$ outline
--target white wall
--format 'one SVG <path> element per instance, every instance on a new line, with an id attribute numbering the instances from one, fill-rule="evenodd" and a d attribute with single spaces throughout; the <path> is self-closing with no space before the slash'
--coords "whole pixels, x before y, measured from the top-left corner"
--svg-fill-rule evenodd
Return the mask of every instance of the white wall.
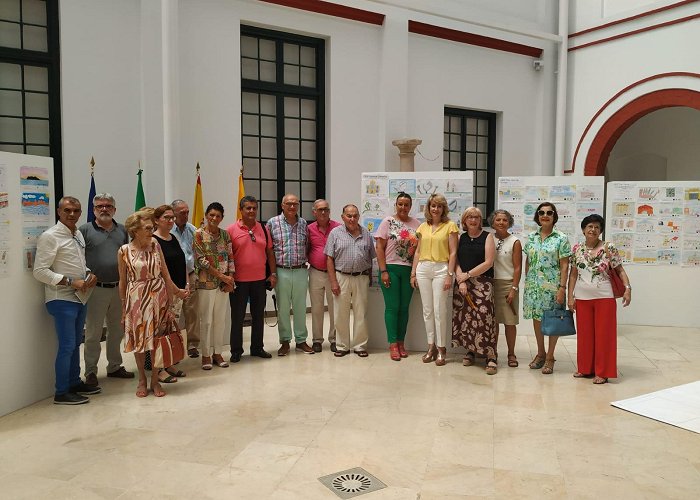
<path id="1" fill-rule="evenodd" d="M 700 141 L 700 110 L 682 107 L 660 109 L 643 117 L 628 128 L 618 140 L 609 157 L 608 169 L 615 176 L 607 180 L 700 180 Z M 624 165 L 629 165 L 630 172 L 627 177 L 615 175 L 616 170 Z M 658 156 L 664 160 L 663 177 L 658 177 Z M 636 177 L 629 177 L 630 173 Z"/>

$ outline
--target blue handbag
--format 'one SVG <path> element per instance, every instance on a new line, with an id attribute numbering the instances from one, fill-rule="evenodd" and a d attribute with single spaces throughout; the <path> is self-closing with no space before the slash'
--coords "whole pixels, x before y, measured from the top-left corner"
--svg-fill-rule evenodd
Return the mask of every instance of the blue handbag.
<path id="1" fill-rule="evenodd" d="M 543 335 L 550 336 L 564 336 L 575 335 L 576 333 L 572 311 L 561 308 L 556 308 L 556 309 L 544 311 L 541 326 L 541 331 Z"/>

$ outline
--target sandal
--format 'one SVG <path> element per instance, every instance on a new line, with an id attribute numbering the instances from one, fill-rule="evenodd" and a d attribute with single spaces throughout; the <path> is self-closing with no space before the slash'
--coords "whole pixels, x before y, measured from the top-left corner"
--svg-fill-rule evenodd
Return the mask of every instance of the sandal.
<path id="1" fill-rule="evenodd" d="M 148 396 L 148 392 L 146 384 L 139 384 L 137 387 L 136 396 L 140 398 L 144 398 Z"/>
<path id="2" fill-rule="evenodd" d="M 468 352 L 463 358 L 462 362 L 463 366 L 471 366 L 474 364 L 475 360 L 475 354 L 472 352 Z"/>
<path id="3" fill-rule="evenodd" d="M 204 357 L 203 355 L 202 360 L 202 369 L 205 370 L 212 370 L 213 366 L 210 357 Z"/>
<path id="4" fill-rule="evenodd" d="M 544 363 L 544 368 L 543 366 L 541 374 L 552 374 L 554 370 L 554 364 L 556 360 L 553 358 L 547 358 Z"/>
<path id="5" fill-rule="evenodd" d="M 518 367 L 519 365 L 518 361 L 517 360 L 517 356 L 513 354 L 509 354 L 507 357 L 508 361 L 508 363 L 507 363 L 509 367 Z"/>
<path id="6" fill-rule="evenodd" d="M 168 373 L 166 369 L 163 369 L 159 370 L 158 378 L 160 383 L 175 383 L 177 382 L 177 378 L 173 375 Z M 162 373 L 166 373 L 167 377 L 163 379 L 161 376 Z"/>
<path id="7" fill-rule="evenodd" d="M 165 371 L 170 375 L 174 377 L 183 378 L 181 377 L 186 377 L 186 373 L 180 370 L 171 371 L 170 368 L 166 368 Z"/>
<path id="8" fill-rule="evenodd" d="M 167 394 L 165 392 L 160 385 L 161 384 L 154 384 L 156 385 L 152 385 L 151 389 L 155 397 L 163 397 Z"/>
<path id="9" fill-rule="evenodd" d="M 221 355 L 216 355 L 216 353 L 213 357 L 213 364 L 221 368 L 225 368 L 229 367 L 229 363 L 225 361 Z"/>
<path id="10" fill-rule="evenodd" d="M 573 377 L 576 378 L 591 378 L 594 376 L 590 374 L 584 374 L 580 372 L 576 371 L 578 372 L 573 373 Z"/>
<path id="11" fill-rule="evenodd" d="M 355 350 L 355 354 L 359 356 L 360 358 L 364 358 L 368 357 L 368 352 L 363 350 L 359 351 Z"/>
<path id="12" fill-rule="evenodd" d="M 497 361 L 494 359 L 489 359 L 485 367 L 485 371 L 487 375 L 494 375 L 496 374 L 498 369 L 497 366 Z"/>
<path id="13" fill-rule="evenodd" d="M 532 369 L 540 369 L 544 366 L 545 362 L 545 356 L 539 355 L 538 353 L 529 364 L 529 368 Z"/>
<path id="14" fill-rule="evenodd" d="M 608 382 L 608 378 L 600 377 L 596 376 L 593 381 L 593 384 L 600 385 L 609 383 Z"/>

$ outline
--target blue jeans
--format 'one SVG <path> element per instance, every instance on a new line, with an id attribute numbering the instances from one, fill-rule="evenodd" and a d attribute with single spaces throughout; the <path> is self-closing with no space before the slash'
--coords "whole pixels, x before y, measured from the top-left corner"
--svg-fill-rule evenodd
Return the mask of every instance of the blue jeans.
<path id="1" fill-rule="evenodd" d="M 60 300 L 53 300 L 46 303 L 47 310 L 54 318 L 56 332 L 58 339 L 58 349 L 55 364 L 55 395 L 62 395 L 68 393 L 70 388 L 81 383 L 80 374 L 80 355 L 79 351 L 87 310 L 87 306 L 79 302 Z"/>

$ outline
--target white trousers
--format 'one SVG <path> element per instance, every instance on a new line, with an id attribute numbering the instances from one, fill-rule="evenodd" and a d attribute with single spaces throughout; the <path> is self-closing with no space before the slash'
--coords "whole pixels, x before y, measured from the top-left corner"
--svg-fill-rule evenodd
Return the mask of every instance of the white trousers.
<path id="1" fill-rule="evenodd" d="M 368 332 L 366 320 L 366 309 L 369 284 L 369 276 L 365 275 L 353 276 L 347 275 L 337 272 L 337 277 L 340 288 L 340 295 L 333 297 L 334 303 L 335 324 L 337 333 L 337 351 L 365 351 L 368 340 Z M 352 306 L 353 316 L 353 337 L 351 342 L 350 331 L 350 311 Z"/>
<path id="2" fill-rule="evenodd" d="M 443 290 L 445 279 L 448 275 L 448 262 L 419 261 L 416 270 L 416 277 L 422 301 L 423 318 L 425 323 L 428 344 L 435 344 L 439 347 L 445 347 L 446 331 L 449 324 L 447 313 L 448 290 Z"/>
<path id="3" fill-rule="evenodd" d="M 333 295 L 331 289 L 330 280 L 327 272 L 320 271 L 310 266 L 309 271 L 309 286 L 308 288 L 311 308 L 312 332 L 313 342 L 323 343 L 324 339 L 323 327 L 325 311 L 325 304 L 327 300 L 330 321 L 328 337 L 329 342 L 336 342 L 336 336 Z"/>
<path id="4" fill-rule="evenodd" d="M 213 353 L 221 354 L 223 349 L 224 330 L 226 329 L 227 310 L 230 308 L 229 303 L 229 294 L 218 289 L 210 290 L 201 289 L 197 290 L 200 325 L 200 349 L 203 357 L 211 357 Z"/>

